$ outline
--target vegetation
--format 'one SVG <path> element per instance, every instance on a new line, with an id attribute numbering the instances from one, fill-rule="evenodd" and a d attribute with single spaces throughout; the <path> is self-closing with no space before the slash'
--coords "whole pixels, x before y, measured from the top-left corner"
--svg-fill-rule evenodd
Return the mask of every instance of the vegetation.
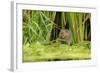
<path id="1" fill-rule="evenodd" d="M 91 35 L 91 27 L 90 22 L 91 18 L 91 14 L 89 13 L 71 12 L 65 12 L 47 11 L 43 11 L 27 10 L 23 10 L 23 62 L 30 62 L 47 61 L 52 61 L 69 60 L 73 60 L 90 59 L 91 57 L 91 51 L 90 47 Z M 61 29 L 66 29 L 70 30 L 72 34 L 73 42 L 71 46 L 68 45 L 57 41 L 58 36 Z"/>
<path id="2" fill-rule="evenodd" d="M 91 52 L 89 48 L 90 48 L 90 43 L 89 42 L 85 42 L 77 44 L 75 44 L 71 46 L 70 46 L 63 44 L 57 43 L 50 45 L 44 45 L 38 42 L 34 43 L 33 42 L 33 46 L 31 43 L 31 45 L 27 43 L 24 47 L 23 50 L 24 48 L 24 58 L 23 62 L 30 62 L 35 61 L 33 62 L 42 61 L 53 61 L 64 60 L 62 61 L 67 60 L 77 60 L 90 59 L 91 54 L 90 56 L 90 54 Z"/>

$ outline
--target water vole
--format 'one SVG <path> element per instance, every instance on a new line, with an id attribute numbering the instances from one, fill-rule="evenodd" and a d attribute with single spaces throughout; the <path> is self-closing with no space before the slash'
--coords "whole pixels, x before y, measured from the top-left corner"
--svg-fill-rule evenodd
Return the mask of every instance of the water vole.
<path id="1" fill-rule="evenodd" d="M 71 45 L 72 43 L 72 36 L 71 32 L 67 29 L 61 29 L 60 33 L 59 34 L 59 41 L 66 43 L 66 44 Z"/>

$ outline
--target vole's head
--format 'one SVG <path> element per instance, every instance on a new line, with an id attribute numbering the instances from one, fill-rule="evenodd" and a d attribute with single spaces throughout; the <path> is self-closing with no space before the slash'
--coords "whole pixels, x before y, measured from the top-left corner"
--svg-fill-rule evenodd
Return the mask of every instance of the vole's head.
<path id="1" fill-rule="evenodd" d="M 59 34 L 59 37 L 63 39 L 68 36 L 69 36 L 69 31 L 66 29 L 62 29 Z"/>

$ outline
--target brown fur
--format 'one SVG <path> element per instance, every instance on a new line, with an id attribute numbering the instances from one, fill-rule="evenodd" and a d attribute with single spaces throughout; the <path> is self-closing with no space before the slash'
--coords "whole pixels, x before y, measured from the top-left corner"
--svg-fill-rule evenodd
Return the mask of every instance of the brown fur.
<path id="1" fill-rule="evenodd" d="M 59 34 L 59 40 L 66 43 L 66 44 L 71 45 L 72 43 L 72 35 L 70 31 L 66 29 L 61 29 L 60 33 Z"/>

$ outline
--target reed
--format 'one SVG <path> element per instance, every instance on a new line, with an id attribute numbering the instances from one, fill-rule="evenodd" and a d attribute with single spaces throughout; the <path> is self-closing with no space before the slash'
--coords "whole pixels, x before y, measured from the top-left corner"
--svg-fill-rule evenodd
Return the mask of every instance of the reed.
<path id="1" fill-rule="evenodd" d="M 29 10 L 23 10 L 23 44 L 26 44 L 27 42 L 30 43 L 38 41 L 40 42 L 43 41 L 41 42 L 45 41 L 48 42 L 51 40 L 49 39 L 54 37 L 51 37 L 51 34 L 53 33 L 53 36 L 57 38 L 58 36 L 58 34 L 57 29 L 61 30 L 62 29 L 67 29 L 66 26 L 68 26 L 68 29 L 71 31 L 73 39 L 73 43 L 78 43 L 84 41 L 84 39 L 87 40 L 88 34 L 89 31 L 90 33 L 90 29 L 88 29 L 88 25 L 90 26 L 91 23 L 88 21 L 92 20 L 89 18 L 91 18 L 91 14 L 90 13 L 86 13 L 72 12 L 60 12 L 60 14 L 59 14 L 61 18 L 57 18 L 60 20 L 60 25 L 54 22 L 54 21 L 58 20 L 56 19 L 57 13 L 58 12 L 52 11 L 37 11 L 33 10 L 35 11 Z M 53 28 L 55 30 L 52 32 Z"/>

